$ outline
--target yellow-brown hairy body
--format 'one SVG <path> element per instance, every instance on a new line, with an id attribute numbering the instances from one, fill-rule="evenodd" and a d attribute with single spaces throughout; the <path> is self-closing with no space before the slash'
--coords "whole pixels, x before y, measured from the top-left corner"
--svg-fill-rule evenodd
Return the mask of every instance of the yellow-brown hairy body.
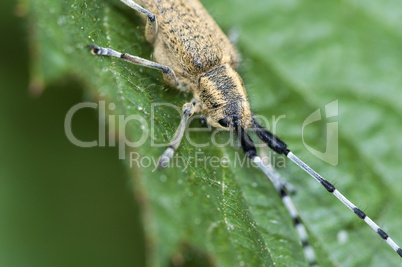
<path id="1" fill-rule="evenodd" d="M 203 111 L 207 113 L 208 122 L 213 126 L 222 128 L 218 121 L 234 114 L 240 115 L 243 128 L 249 128 L 251 124 L 251 114 L 247 95 L 242 81 L 235 69 L 238 64 L 238 55 L 226 36 L 200 3 L 195 0 L 165 0 L 161 1 L 155 0 L 137 1 L 143 7 L 155 15 L 158 22 L 158 28 L 154 43 L 154 58 L 159 64 L 170 67 L 175 73 L 183 89 L 192 91 L 196 100 L 200 101 Z"/>

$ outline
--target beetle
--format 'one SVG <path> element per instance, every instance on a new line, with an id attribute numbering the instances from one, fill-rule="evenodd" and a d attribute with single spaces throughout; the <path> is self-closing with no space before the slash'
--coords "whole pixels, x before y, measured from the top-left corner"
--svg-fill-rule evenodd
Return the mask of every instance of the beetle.
<path id="1" fill-rule="evenodd" d="M 163 73 L 164 79 L 168 84 L 181 90 L 192 92 L 193 98 L 190 102 L 183 105 L 183 114 L 178 128 L 168 147 L 159 159 L 159 166 L 164 167 L 169 163 L 180 144 L 189 119 L 194 113 L 203 113 L 209 124 L 214 127 L 235 132 L 246 156 L 252 160 L 265 174 L 269 178 L 280 195 L 285 206 L 291 215 L 303 246 L 305 255 L 311 267 L 316 265 L 314 252 L 308 242 L 307 234 L 294 205 L 287 193 L 287 185 L 270 166 L 266 165 L 257 154 L 256 148 L 247 131 L 254 131 L 259 139 L 275 152 L 284 155 L 311 176 L 359 217 L 363 220 L 402 257 L 402 249 L 374 222 L 361 210 L 340 193 L 335 187 L 291 152 L 286 143 L 259 124 L 252 114 L 245 87 L 243 82 L 236 70 L 239 64 L 239 56 L 227 37 L 200 3 L 196 0 L 144 0 L 135 2 L 131 0 L 120 0 L 126 5 L 144 15 L 146 20 L 145 36 L 147 41 L 153 44 L 155 62 L 108 48 L 91 45 L 91 50 L 94 55 L 116 57 L 131 63 L 159 70 Z"/>

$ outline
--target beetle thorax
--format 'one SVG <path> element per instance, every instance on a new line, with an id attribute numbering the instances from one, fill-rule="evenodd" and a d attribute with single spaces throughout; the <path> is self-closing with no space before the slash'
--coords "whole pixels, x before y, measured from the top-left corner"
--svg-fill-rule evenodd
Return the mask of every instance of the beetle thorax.
<path id="1" fill-rule="evenodd" d="M 241 119 L 241 126 L 246 129 L 250 127 L 251 121 L 251 113 L 249 104 L 243 81 L 237 72 L 228 64 L 223 64 L 212 69 L 200 76 L 199 83 L 195 96 L 202 102 L 207 111 L 208 121 L 213 127 L 226 128 L 217 122 L 226 118 L 235 116 Z"/>

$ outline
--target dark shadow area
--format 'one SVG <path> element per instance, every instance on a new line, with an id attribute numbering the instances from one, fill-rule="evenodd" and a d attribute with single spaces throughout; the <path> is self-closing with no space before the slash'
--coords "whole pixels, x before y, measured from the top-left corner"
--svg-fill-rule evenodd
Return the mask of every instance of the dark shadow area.
<path id="1" fill-rule="evenodd" d="M 15 1 L 7 2 L 1 4 L 0 33 L 2 37 L 1 50 L 7 52 L 2 54 L 2 62 L 0 66 L 0 204 L 0 266 L 143 266 L 145 259 L 145 246 L 138 206 L 134 199 L 130 182 L 123 163 L 118 160 L 118 149 L 108 147 L 80 148 L 69 142 L 64 131 L 64 121 L 67 111 L 74 105 L 83 101 L 83 90 L 82 85 L 69 76 L 46 87 L 41 96 L 33 97 L 28 93 L 29 78 L 28 41 L 26 35 L 26 20 L 15 16 Z M 97 139 L 98 133 L 98 115 L 95 109 L 84 109 L 73 116 L 72 129 L 77 138 L 87 141 Z"/>

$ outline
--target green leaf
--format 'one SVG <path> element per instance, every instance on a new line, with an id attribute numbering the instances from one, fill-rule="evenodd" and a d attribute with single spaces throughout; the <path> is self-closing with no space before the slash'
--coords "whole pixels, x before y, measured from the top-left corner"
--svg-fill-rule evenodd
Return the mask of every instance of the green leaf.
<path id="1" fill-rule="evenodd" d="M 398 26 L 400 5 L 394 0 L 381 5 L 359 1 L 271 1 L 210 0 L 202 2 L 226 32 L 233 28 L 239 33 L 238 47 L 244 60 L 240 72 L 245 80 L 254 112 L 268 117 L 286 115 L 278 122 L 277 132 L 293 151 L 336 185 L 338 189 L 364 210 L 398 242 L 402 242 L 402 233 L 398 230 L 402 205 L 400 176 L 402 159 L 401 116 L 401 51 L 400 46 L 402 35 Z M 183 261 L 204 266 L 306 266 L 306 262 L 291 220 L 273 187 L 258 170 L 252 167 L 234 166 L 236 156 L 243 159 L 243 154 L 237 146 L 218 147 L 212 144 L 209 132 L 191 132 L 190 137 L 196 143 L 209 143 L 206 147 L 196 148 L 185 139 L 178 151 L 178 157 L 190 163 L 185 167 L 175 167 L 153 172 L 154 166 L 135 168 L 136 161 L 125 160 L 131 174 L 135 195 L 141 199 L 147 246 L 147 266 L 165 266 Z M 31 13 L 34 20 L 41 59 L 33 66 L 42 70 L 43 77 L 47 83 L 67 74 L 79 77 L 95 100 L 105 100 L 116 105 L 116 109 L 108 112 L 113 115 L 140 115 L 150 125 L 154 119 L 154 141 L 158 143 L 167 142 L 173 135 L 180 120 L 180 114 L 167 107 L 152 108 L 153 103 L 170 103 L 180 108 L 192 96 L 167 87 L 160 73 L 114 59 L 93 57 L 85 47 L 93 43 L 147 58 L 151 56 L 152 48 L 144 39 L 144 26 L 138 14 L 116 1 L 42 1 L 31 1 Z M 367 226 L 310 178 L 286 160 L 286 168 L 279 170 L 299 190 L 295 200 L 309 231 L 321 266 L 397 266 L 400 262 L 399 257 Z M 312 156 L 303 144 L 302 124 L 310 114 L 334 100 L 339 102 L 339 116 L 306 127 L 305 143 L 324 152 L 326 140 L 326 122 L 339 121 L 339 164 L 334 167 Z M 144 165 L 150 159 L 156 160 L 165 148 L 152 146 L 150 137 L 146 143 L 130 152 L 139 154 Z M 139 123 L 130 123 L 125 133 L 129 140 L 140 140 L 142 133 Z M 231 168 L 211 167 L 211 157 L 229 157 Z M 216 139 L 223 144 L 227 139 L 229 134 L 219 134 Z M 191 126 L 200 127 L 195 120 Z"/>

